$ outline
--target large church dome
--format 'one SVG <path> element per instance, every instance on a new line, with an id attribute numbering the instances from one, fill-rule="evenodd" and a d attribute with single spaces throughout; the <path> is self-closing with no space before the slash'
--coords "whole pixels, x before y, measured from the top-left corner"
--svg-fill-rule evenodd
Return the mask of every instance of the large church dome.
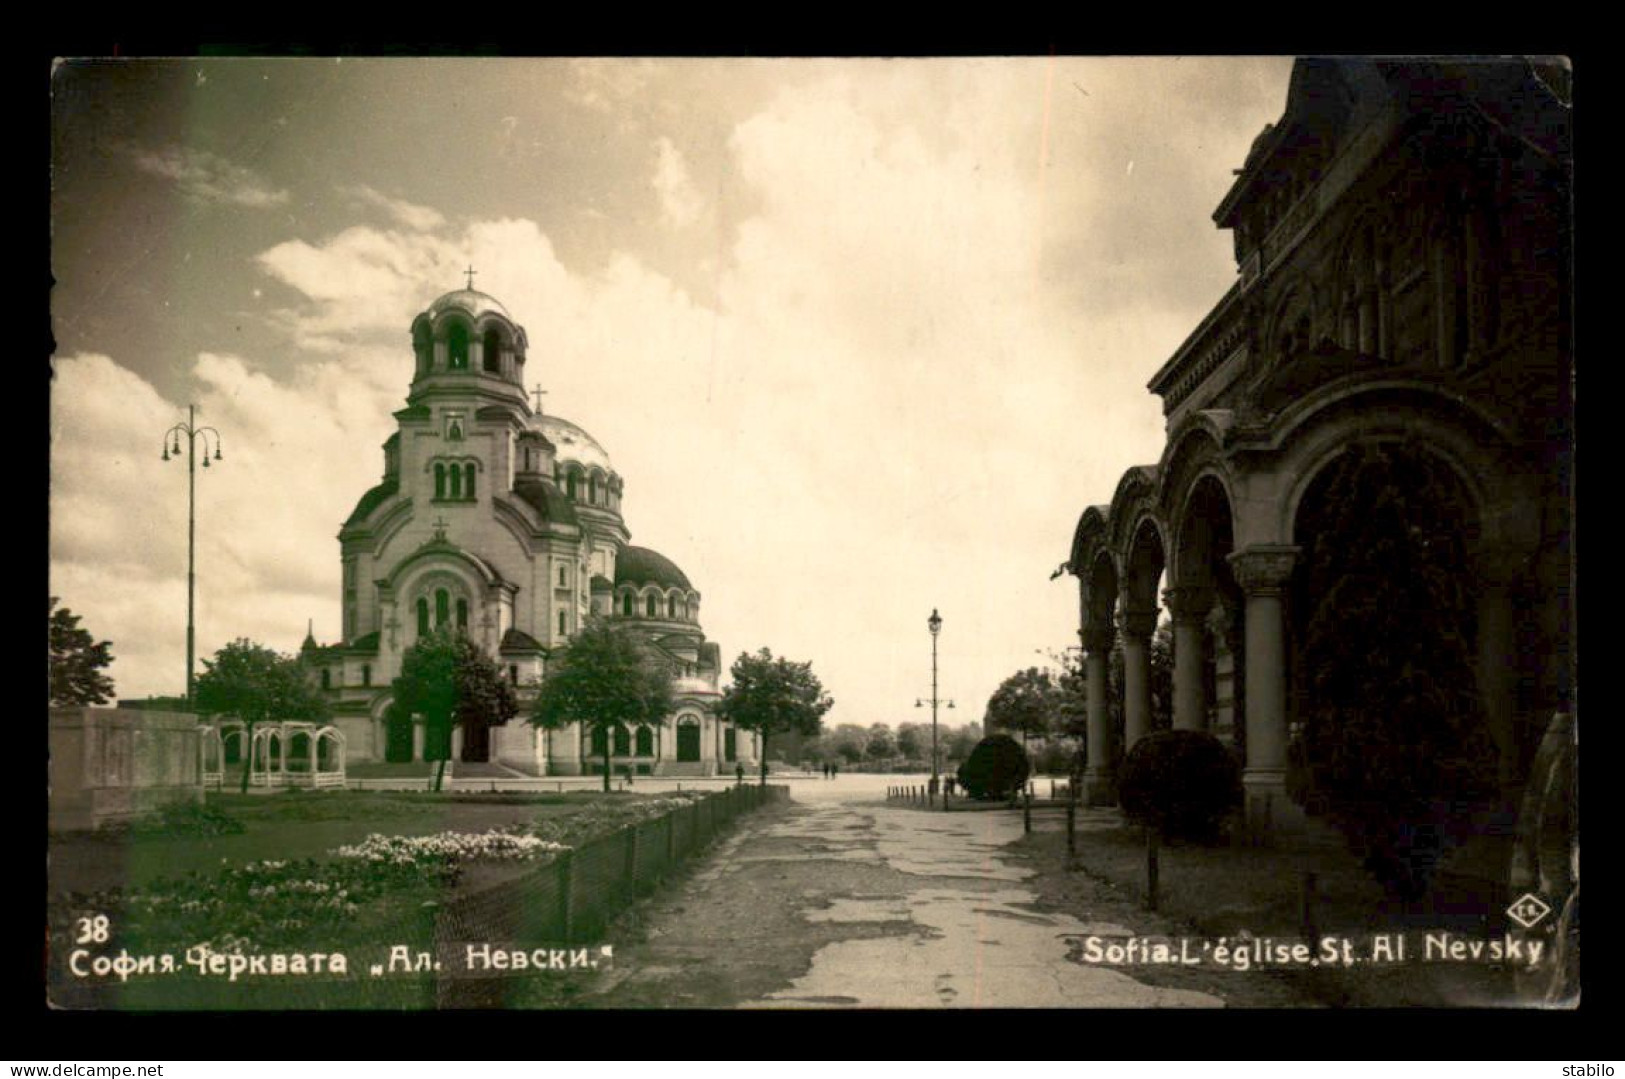
<path id="1" fill-rule="evenodd" d="M 664 588 L 677 587 L 688 591 L 693 588 L 683 571 L 667 557 L 647 548 L 627 546 L 616 561 L 616 583 L 637 585 L 654 584 Z"/>
<path id="2" fill-rule="evenodd" d="M 613 472 L 609 456 L 602 446 L 587 432 L 575 424 L 556 416 L 542 415 L 532 417 L 529 424 L 530 428 L 541 433 L 554 445 L 557 459 L 561 462 L 575 462 L 586 468 L 596 466 L 607 472 Z"/>
<path id="3" fill-rule="evenodd" d="M 485 293 L 470 289 L 463 289 L 446 293 L 434 301 L 427 310 L 427 314 L 433 318 L 448 310 L 455 308 L 460 309 L 476 319 L 489 312 L 498 314 L 512 322 L 511 316 L 502 303 Z"/>

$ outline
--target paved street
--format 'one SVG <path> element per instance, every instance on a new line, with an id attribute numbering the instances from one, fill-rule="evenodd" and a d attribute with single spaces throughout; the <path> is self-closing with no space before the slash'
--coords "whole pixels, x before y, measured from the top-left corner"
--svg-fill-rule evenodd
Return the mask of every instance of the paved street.
<path id="1" fill-rule="evenodd" d="M 686 880 L 652 902 L 643 923 L 643 941 L 620 949 L 615 970 L 583 1004 L 604 1007 L 1220 1007 L 1226 1003 L 1210 979 L 1185 978 L 1202 989 L 1177 987 L 1163 974 L 1153 986 L 1121 972 L 1076 962 L 1078 938 L 1091 934 L 1119 936 L 1166 930 L 1122 898 L 1104 898 L 1085 918 L 1038 909 L 1029 882 L 1035 872 L 1007 848 L 1022 835 L 1019 814 L 999 812 L 934 813 L 883 804 L 884 787 L 900 777 L 853 776 L 792 782 L 794 803 L 749 817 Z"/>

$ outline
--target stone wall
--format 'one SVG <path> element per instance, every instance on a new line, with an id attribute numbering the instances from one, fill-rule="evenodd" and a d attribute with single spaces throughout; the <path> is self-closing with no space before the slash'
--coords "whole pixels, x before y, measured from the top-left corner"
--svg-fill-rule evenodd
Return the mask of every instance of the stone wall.
<path id="1" fill-rule="evenodd" d="M 187 713 L 81 707 L 58 707 L 49 711 L 49 828 L 53 832 L 94 828 L 107 822 L 135 817 L 174 801 L 201 801 L 203 796 L 199 759 L 200 737 L 197 716 Z"/>

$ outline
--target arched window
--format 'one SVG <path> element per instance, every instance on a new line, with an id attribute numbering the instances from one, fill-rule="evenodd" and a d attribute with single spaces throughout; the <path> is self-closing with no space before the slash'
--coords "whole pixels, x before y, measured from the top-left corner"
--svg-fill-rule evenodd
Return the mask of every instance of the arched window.
<path id="1" fill-rule="evenodd" d="M 500 373 L 500 358 L 501 338 L 497 331 L 493 328 L 487 330 L 483 338 L 483 370 L 489 373 Z"/>
<path id="2" fill-rule="evenodd" d="M 460 324 L 455 323 L 448 328 L 447 337 L 448 367 L 452 370 L 466 370 L 468 366 L 469 338 L 467 329 Z"/>
<path id="3" fill-rule="evenodd" d="M 450 617 L 450 600 L 449 593 L 444 589 L 437 589 L 435 595 L 435 624 L 437 628 L 444 625 Z"/>
<path id="4" fill-rule="evenodd" d="M 676 601 L 675 597 L 668 597 L 667 602 L 667 617 L 672 620 L 676 620 Z"/>
<path id="5" fill-rule="evenodd" d="M 602 726 L 595 726 L 591 732 L 590 746 L 592 755 L 602 757 L 607 752 L 608 740 L 608 730 Z"/>
<path id="6" fill-rule="evenodd" d="M 653 595 L 646 597 L 646 617 L 651 618 L 657 617 L 657 598 Z"/>
<path id="7" fill-rule="evenodd" d="M 362 679 L 361 684 L 364 686 L 371 686 L 371 666 L 365 663 L 362 667 Z"/>
<path id="8" fill-rule="evenodd" d="M 622 616 L 629 617 L 633 616 L 634 610 L 634 600 L 632 594 L 628 593 L 623 595 L 622 606 Z"/>
<path id="9" fill-rule="evenodd" d="M 613 753 L 617 756 L 625 756 L 630 755 L 630 732 L 624 724 L 615 724 L 613 732 Z"/>
<path id="10" fill-rule="evenodd" d="M 434 499 L 441 500 L 445 498 L 446 485 L 445 466 L 441 463 L 436 462 L 434 466 L 434 476 L 435 488 Z"/>
<path id="11" fill-rule="evenodd" d="M 567 612 L 561 609 L 558 613 L 558 633 L 562 636 L 567 633 Z"/>
<path id="12" fill-rule="evenodd" d="M 473 463 L 468 463 L 463 466 L 465 478 L 464 485 L 464 498 L 471 500 L 475 499 L 475 480 L 476 468 Z"/>
<path id="13" fill-rule="evenodd" d="M 464 598 L 459 598 L 456 603 L 457 627 L 460 631 L 466 632 L 468 625 L 468 601 Z"/>
<path id="14" fill-rule="evenodd" d="M 419 637 L 427 636 L 430 632 L 429 607 L 427 597 L 419 597 L 416 602 L 417 624 Z"/>
<path id="15" fill-rule="evenodd" d="M 588 498 L 589 504 L 596 505 L 598 502 L 598 485 L 596 476 L 590 476 L 588 482 Z"/>
<path id="16" fill-rule="evenodd" d="M 414 349 L 417 373 L 421 375 L 429 371 L 432 361 L 433 345 L 428 323 L 424 321 L 419 323 L 415 328 L 413 334 Z"/>
<path id="17" fill-rule="evenodd" d="M 724 731 L 724 758 L 726 762 L 735 762 L 737 757 L 737 737 L 735 729 L 730 727 Z"/>
<path id="18" fill-rule="evenodd" d="M 573 501 L 577 499 L 577 478 L 576 474 L 572 472 L 566 477 L 566 492 L 569 499 Z"/>
<path id="19" fill-rule="evenodd" d="M 650 756 L 654 755 L 653 740 L 653 732 L 649 726 L 638 726 L 636 734 L 636 756 Z"/>
<path id="20" fill-rule="evenodd" d="M 454 500 L 462 498 L 462 468 L 456 464 L 451 464 L 449 468 L 450 479 L 449 490 L 449 497 Z"/>
<path id="21" fill-rule="evenodd" d="M 561 565 L 558 570 L 558 587 L 562 589 L 568 587 L 567 571 L 566 567 Z"/>

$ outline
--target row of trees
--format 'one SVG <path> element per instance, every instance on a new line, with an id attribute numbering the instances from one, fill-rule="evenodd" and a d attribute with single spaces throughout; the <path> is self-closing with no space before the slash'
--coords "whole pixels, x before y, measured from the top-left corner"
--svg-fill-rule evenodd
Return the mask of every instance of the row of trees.
<path id="1" fill-rule="evenodd" d="M 610 732 L 618 726 L 663 725 L 675 709 L 668 673 L 657 666 L 632 633 L 608 620 L 591 619 L 556 660 L 535 701 L 528 721 L 550 730 L 577 724 L 603 732 L 605 790 L 610 783 Z M 453 728 L 503 725 L 520 712 L 516 692 L 490 657 L 465 635 L 448 629 L 417 641 L 403 658 L 402 671 L 393 684 L 392 717 L 424 716 L 426 755 L 440 760 L 435 787 L 442 783 Z M 194 707 L 204 715 L 232 715 L 245 723 L 245 744 L 251 746 L 256 725 L 287 720 L 323 721 L 331 716 L 329 704 L 300 660 L 242 638 L 220 649 L 196 680 Z M 763 649 L 755 654 L 742 653 L 731 667 L 731 682 L 716 710 L 720 718 L 761 736 L 763 780 L 768 743 L 774 734 L 794 732 L 815 737 L 832 702 L 808 662 L 794 662 Z M 50 704 L 98 705 L 108 703 L 114 686 L 102 670 L 112 662 L 110 641 L 97 642 L 52 596 L 50 624 Z M 245 762 L 243 784 L 246 791 L 249 770 Z"/>
<path id="2" fill-rule="evenodd" d="M 865 763 L 894 762 L 900 759 L 929 767 L 932 739 L 931 724 L 910 722 L 901 724 L 895 730 L 885 723 L 875 723 L 867 727 L 852 723 L 843 723 L 802 744 L 801 755 L 803 760 L 815 763 L 843 763 L 853 767 Z M 966 759 L 981 736 L 981 730 L 973 725 L 954 728 L 938 725 L 938 753 L 943 761 Z"/>

